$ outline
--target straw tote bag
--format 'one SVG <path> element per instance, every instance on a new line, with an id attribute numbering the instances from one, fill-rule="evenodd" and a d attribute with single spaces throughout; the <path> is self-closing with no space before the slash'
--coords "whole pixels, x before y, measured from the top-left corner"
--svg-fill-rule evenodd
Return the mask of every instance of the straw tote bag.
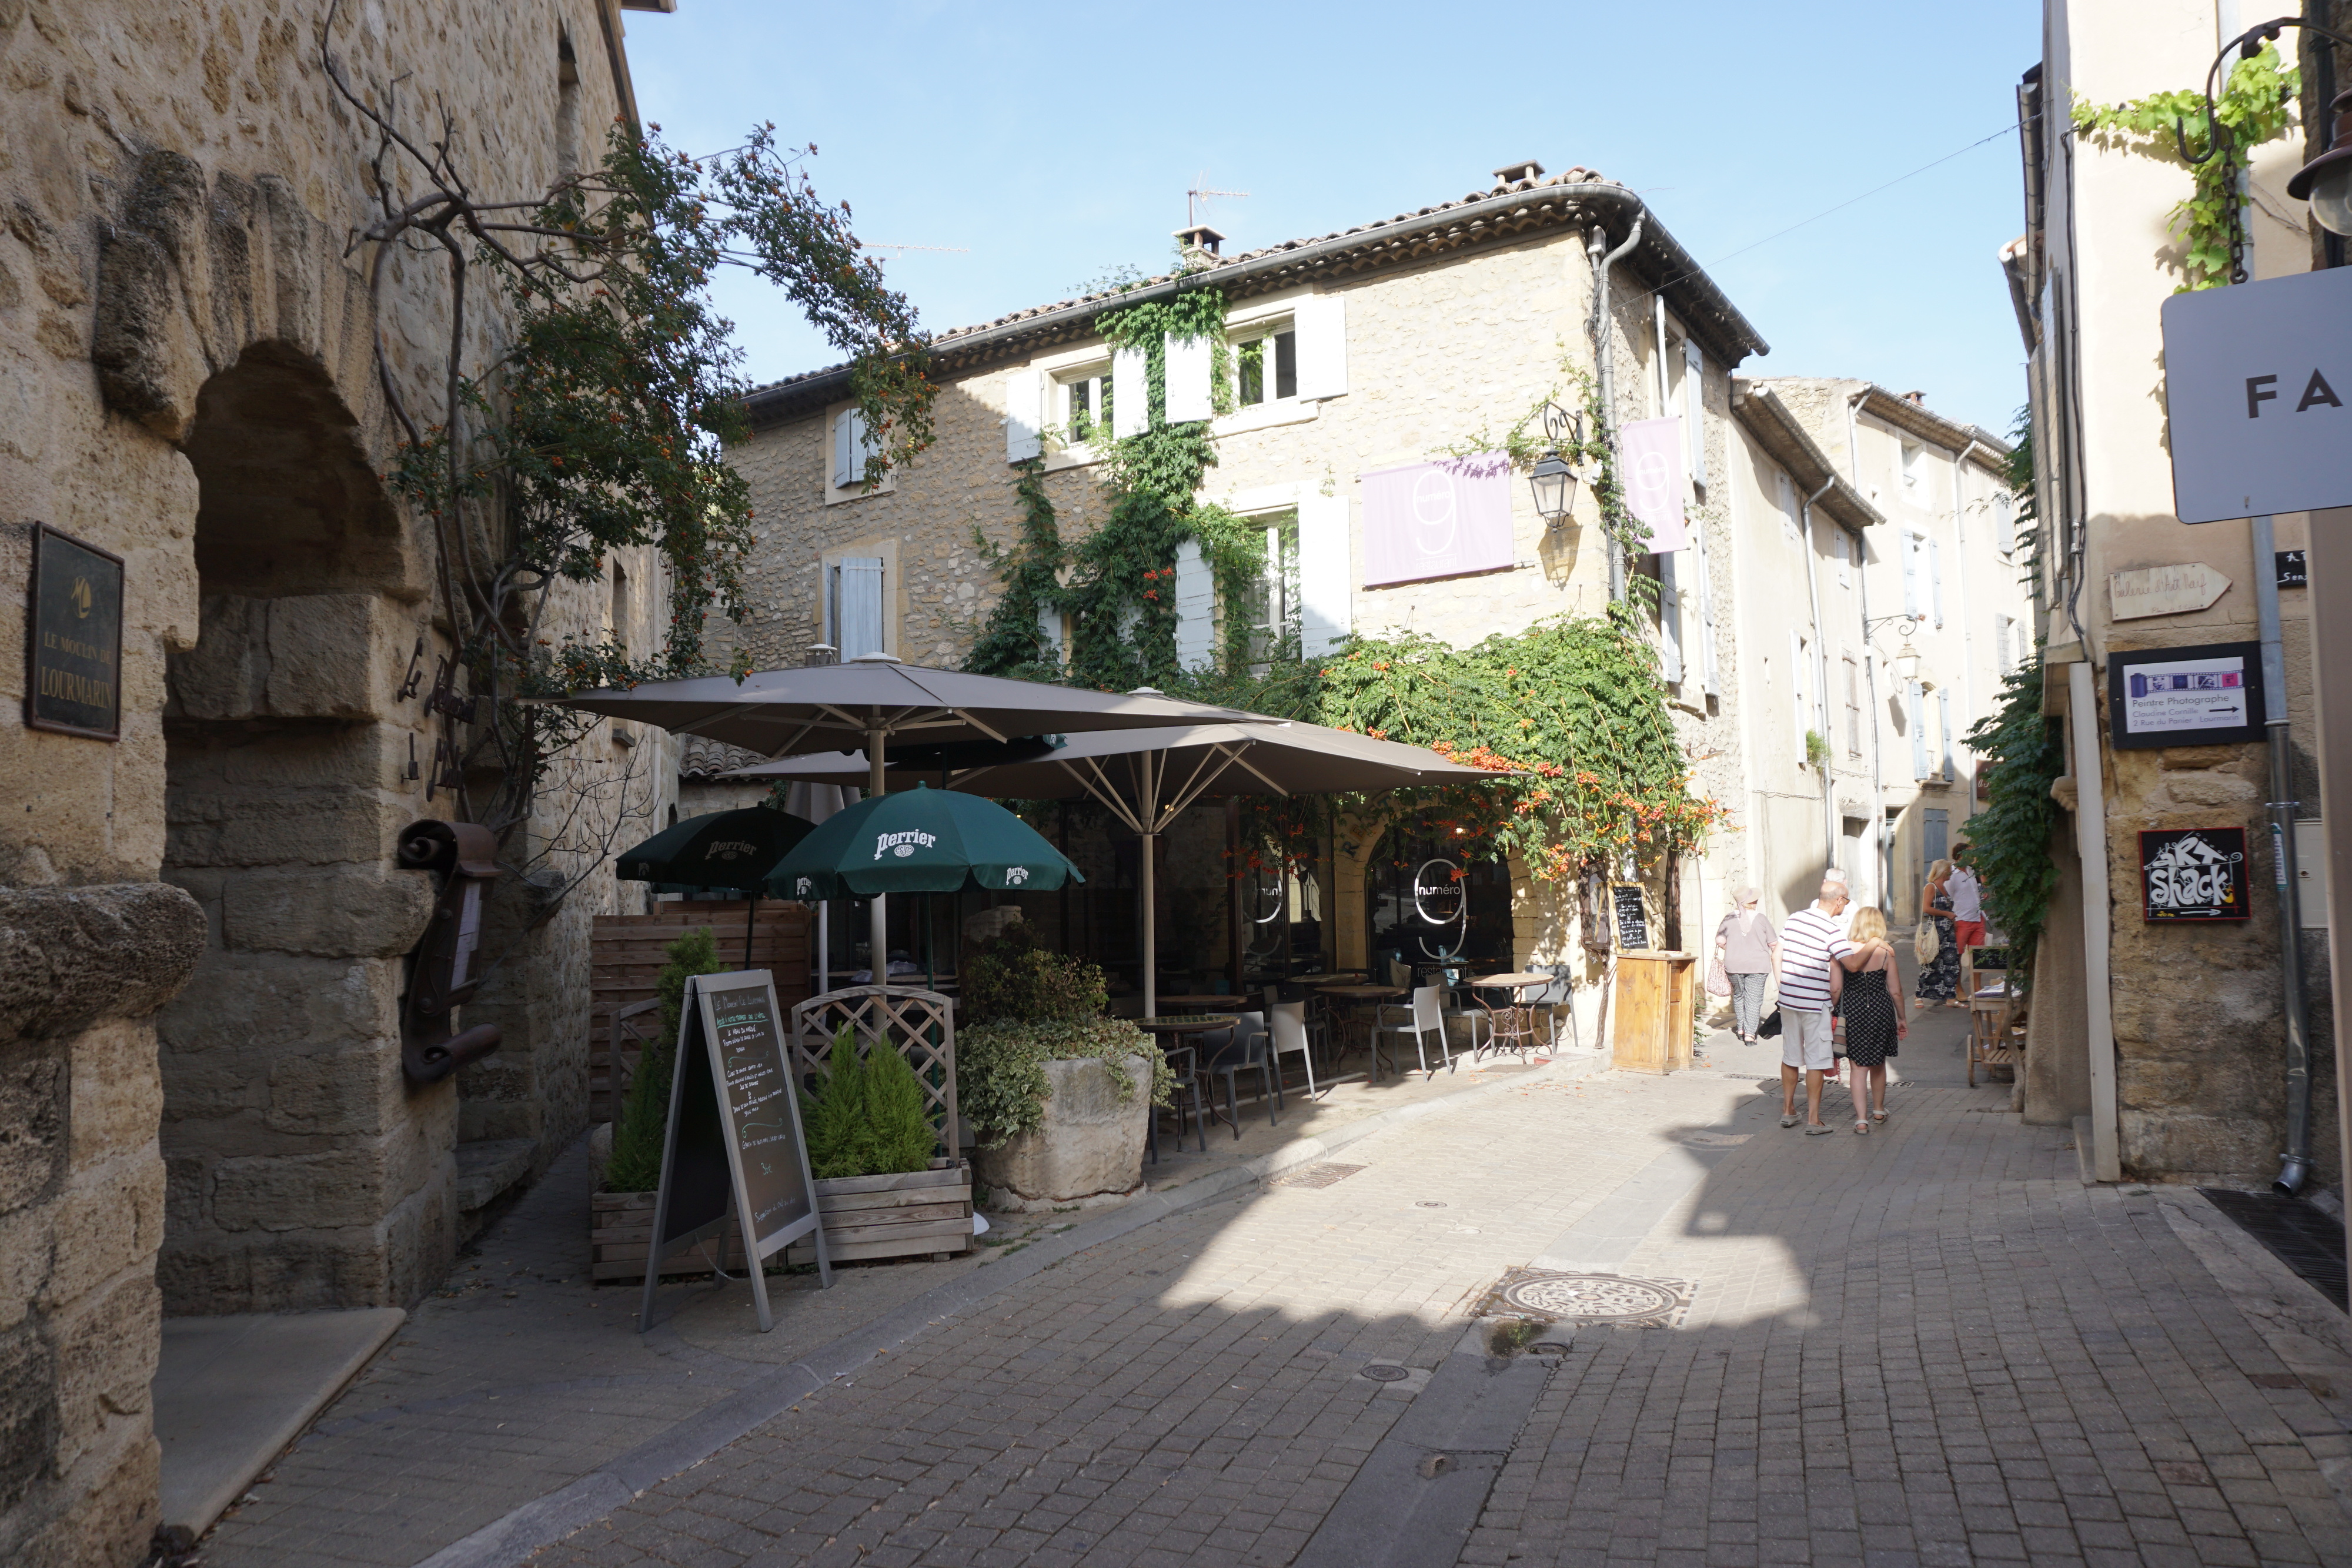
<path id="1" fill-rule="evenodd" d="M 1932 964 L 1937 958 L 1941 949 L 1940 927 L 1931 916 L 1923 916 L 1919 923 L 1914 944 L 1915 958 L 1923 966 Z"/>

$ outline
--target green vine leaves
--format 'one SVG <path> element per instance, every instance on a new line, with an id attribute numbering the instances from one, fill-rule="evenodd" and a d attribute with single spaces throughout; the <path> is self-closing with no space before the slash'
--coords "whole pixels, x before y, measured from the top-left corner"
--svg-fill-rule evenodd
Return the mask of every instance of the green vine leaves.
<path id="1" fill-rule="evenodd" d="M 2203 92 L 2180 89 L 2112 105 L 2076 100 L 2071 118 L 2076 132 L 2100 147 L 2129 152 L 2177 164 L 2181 162 L 2179 137 L 2187 142 L 2193 191 L 2169 214 L 2170 228 L 2185 246 L 2179 263 L 2184 280 L 2176 292 L 2194 291 L 2230 283 L 2244 242 L 2237 181 L 2252 150 L 2284 136 L 2291 127 L 2300 75 L 2272 43 L 2252 57 L 2235 62 L 2216 101 L 2216 116 L 2222 129 L 2218 148 L 2210 144 Z"/>

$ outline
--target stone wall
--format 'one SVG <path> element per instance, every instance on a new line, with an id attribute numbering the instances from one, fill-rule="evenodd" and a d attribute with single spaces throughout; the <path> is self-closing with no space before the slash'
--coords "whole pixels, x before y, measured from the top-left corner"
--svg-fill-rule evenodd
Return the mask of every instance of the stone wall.
<path id="1" fill-rule="evenodd" d="M 427 677 L 450 630 L 436 622 L 431 535 L 392 506 L 379 479 L 397 452 L 390 395 L 433 417 L 448 323 L 446 274 L 425 258 L 390 258 L 373 286 L 346 239 L 370 214 L 367 132 L 331 96 L 316 53 L 324 5 L 236 0 L 180 5 L 0 0 L 0 642 L 21 648 L 30 523 L 42 520 L 125 559 L 119 743 L 23 728 L 21 662 L 0 683 L 0 1159 L 1 1559 L 29 1563 L 139 1562 L 154 1519 L 155 1455 L 146 1403 L 161 1312 L 412 1301 L 451 1257 L 454 1151 L 468 1105 L 520 1094 L 542 1163 L 584 1118 L 585 922 L 614 899 L 609 873 L 583 872 L 625 813 L 614 806 L 549 815 L 520 846 L 522 862 L 584 875 L 551 920 L 520 923 L 515 974 L 541 990 L 505 1014 L 507 1084 L 413 1087 L 398 1070 L 402 958 L 422 925 L 427 879 L 391 869 L 394 836 L 408 821 L 456 813 L 409 766 L 430 758 L 436 730 L 419 698 L 396 695 L 420 636 Z M 601 0 L 467 0 L 434 9 L 346 5 L 335 43 L 375 103 L 404 72 L 404 102 L 450 105 L 461 159 L 531 195 L 554 177 L 581 124 L 610 125 L 626 99 Z M 498 349 L 502 312 L 478 289 L 467 345 L 478 366 Z M 592 625 L 615 613 L 597 587 L 564 591 L 559 628 Z M 634 621 L 649 637 L 660 612 L 657 577 L 640 559 Z M 615 768 L 602 730 L 574 765 L 599 779 Z M 639 770 L 650 811 L 668 799 L 659 768 Z"/>

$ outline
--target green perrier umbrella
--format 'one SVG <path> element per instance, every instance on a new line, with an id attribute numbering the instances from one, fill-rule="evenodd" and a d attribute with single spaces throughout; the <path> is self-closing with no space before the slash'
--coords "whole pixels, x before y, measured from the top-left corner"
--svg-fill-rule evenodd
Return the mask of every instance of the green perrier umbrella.
<path id="1" fill-rule="evenodd" d="M 770 874 L 765 886 L 771 896 L 808 901 L 905 893 L 951 893 L 971 888 L 996 891 L 1046 891 L 1085 878 L 1051 843 L 1010 811 L 984 798 L 919 786 L 913 789 L 869 798 L 830 817 L 793 846 Z"/>
<path id="2" fill-rule="evenodd" d="M 765 876 L 789 851 L 812 832 L 815 825 L 802 818 L 761 806 L 693 817 L 680 821 L 616 857 L 616 875 L 621 879 L 655 883 L 658 891 L 734 891 L 751 900 L 753 919 Z M 752 923 L 747 918 L 744 962 L 748 967 L 751 956 Z"/>

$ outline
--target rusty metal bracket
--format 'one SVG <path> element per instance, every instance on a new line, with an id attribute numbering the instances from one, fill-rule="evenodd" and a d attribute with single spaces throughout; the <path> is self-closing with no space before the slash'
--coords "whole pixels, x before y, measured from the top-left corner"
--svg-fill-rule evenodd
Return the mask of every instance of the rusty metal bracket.
<path id="1" fill-rule="evenodd" d="M 394 856 L 400 868 L 440 875 L 442 883 L 434 914 L 414 953 L 403 1014 L 403 1069 L 407 1077 L 417 1084 L 437 1082 L 499 1047 L 501 1034 L 494 1025 L 480 1025 L 459 1032 L 453 1030 L 454 1012 L 473 997 L 481 983 L 478 952 L 486 902 L 500 871 L 491 833 L 476 824 L 427 821 L 415 823 L 402 832 Z"/>

